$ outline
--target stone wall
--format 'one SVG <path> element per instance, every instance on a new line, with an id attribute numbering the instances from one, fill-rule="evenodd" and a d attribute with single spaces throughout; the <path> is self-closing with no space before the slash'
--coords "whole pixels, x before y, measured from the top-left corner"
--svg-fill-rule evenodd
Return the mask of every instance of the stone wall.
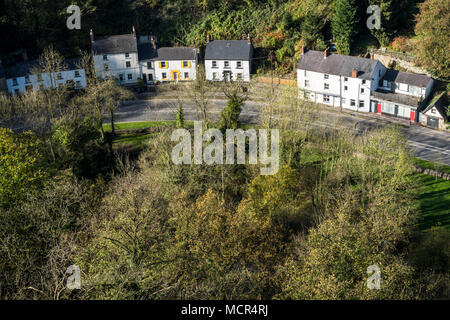
<path id="1" fill-rule="evenodd" d="M 414 171 L 418 173 L 422 173 L 428 175 L 446 180 L 450 180 L 450 173 L 447 173 L 431 169 L 421 167 L 417 166 L 414 166 Z"/>
<path id="2" fill-rule="evenodd" d="M 405 69 L 409 72 L 423 74 L 428 74 L 427 71 L 419 67 L 418 67 L 411 61 L 404 60 L 398 57 L 397 57 L 387 54 L 374 53 L 374 59 L 379 60 L 381 63 L 387 67 L 394 61 L 395 61 L 396 65 L 401 67 Z"/>

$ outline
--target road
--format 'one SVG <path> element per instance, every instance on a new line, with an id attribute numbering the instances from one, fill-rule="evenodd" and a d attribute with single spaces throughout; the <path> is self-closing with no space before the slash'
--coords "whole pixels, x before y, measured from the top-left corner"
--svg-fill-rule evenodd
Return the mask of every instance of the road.
<path id="1" fill-rule="evenodd" d="M 413 125 L 401 129 L 407 138 L 412 152 L 418 158 L 434 162 L 450 165 L 450 134 L 417 125 Z M 130 101 L 123 103 L 116 114 L 116 123 L 125 122 L 150 121 L 160 120 L 159 121 L 176 119 L 177 103 L 176 99 L 155 99 L 151 100 L 144 100 Z M 334 128 L 340 129 L 334 124 L 338 123 L 342 127 L 347 127 L 366 129 L 372 129 L 390 123 L 364 114 L 334 112 L 330 111 L 321 113 L 321 118 L 315 121 L 314 125 L 329 128 L 332 124 Z M 261 102 L 247 101 L 243 107 L 240 120 L 244 123 L 257 123 L 259 118 L 259 110 Z M 187 100 L 183 102 L 183 111 L 186 120 L 197 120 L 198 116 L 193 102 Z M 216 119 L 219 119 L 220 113 L 227 101 L 223 100 L 213 100 L 211 104 L 209 115 Z"/>

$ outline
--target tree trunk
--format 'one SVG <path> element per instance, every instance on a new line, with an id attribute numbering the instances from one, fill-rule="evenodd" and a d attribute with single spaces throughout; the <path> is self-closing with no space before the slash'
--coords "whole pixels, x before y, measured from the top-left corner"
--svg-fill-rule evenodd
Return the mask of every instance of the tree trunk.
<path id="1" fill-rule="evenodd" d="M 110 111 L 111 119 L 112 135 L 114 138 L 115 134 L 114 119 L 114 111 L 112 110 Z"/>

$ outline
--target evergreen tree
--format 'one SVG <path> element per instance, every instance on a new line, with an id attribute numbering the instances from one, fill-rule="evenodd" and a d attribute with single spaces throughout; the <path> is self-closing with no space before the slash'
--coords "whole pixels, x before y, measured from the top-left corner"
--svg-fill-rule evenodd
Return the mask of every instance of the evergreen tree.
<path id="1" fill-rule="evenodd" d="M 178 108 L 176 118 L 176 127 L 179 128 L 184 128 L 184 117 L 183 110 L 181 102 L 178 103 Z"/>
<path id="2" fill-rule="evenodd" d="M 351 45 L 355 36 L 357 32 L 357 25 L 359 21 L 359 18 L 357 14 L 357 5 L 355 0 L 336 0 L 334 7 L 334 16 L 332 22 L 332 32 L 336 40 L 336 48 L 340 54 L 350 54 Z"/>
<path id="3" fill-rule="evenodd" d="M 238 95 L 236 91 L 231 94 L 231 95 L 229 100 L 224 108 L 221 113 L 221 125 L 220 127 L 223 132 L 227 129 L 234 129 L 238 128 L 239 124 L 238 120 L 240 115 L 243 104 L 243 100 Z"/>

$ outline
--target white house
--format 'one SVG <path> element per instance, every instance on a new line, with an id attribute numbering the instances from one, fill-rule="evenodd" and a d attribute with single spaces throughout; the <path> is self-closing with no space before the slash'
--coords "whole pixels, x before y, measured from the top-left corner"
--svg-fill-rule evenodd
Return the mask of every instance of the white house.
<path id="1" fill-rule="evenodd" d="M 135 28 L 133 27 L 131 34 L 119 35 L 115 35 L 95 38 L 92 29 L 90 35 L 91 37 L 92 51 L 95 71 L 97 76 L 103 79 L 112 78 L 116 78 L 121 85 L 136 84 L 140 76 L 140 69 L 138 55 L 138 47 Z"/>
<path id="2" fill-rule="evenodd" d="M 143 80 L 145 84 L 150 85 L 154 83 L 155 79 L 155 70 L 154 59 L 157 55 L 157 51 L 156 40 L 154 36 L 139 36 L 138 51 L 139 64 L 140 72 L 140 76 L 142 80 Z"/>
<path id="3" fill-rule="evenodd" d="M 322 52 L 304 49 L 297 69 L 297 78 L 301 96 L 314 102 L 364 112 L 373 112 L 406 119 L 413 121 L 421 121 L 418 112 L 432 91 L 434 81 L 428 76 L 389 70 L 377 60 L 336 54 L 329 54 L 328 51 Z"/>
<path id="4" fill-rule="evenodd" d="M 250 37 L 246 40 L 218 40 L 210 41 L 210 37 L 208 34 L 205 56 L 205 65 L 206 79 L 213 81 L 244 81 L 249 82 L 252 69 L 253 46 Z"/>
<path id="5" fill-rule="evenodd" d="M 43 73 L 39 71 L 39 63 L 37 60 L 31 61 L 26 61 L 7 68 L 5 69 L 6 79 L 7 91 L 13 95 L 22 94 L 28 91 L 38 91 L 43 89 L 56 88 L 66 85 L 74 89 L 86 88 L 86 79 L 85 70 L 81 68 L 81 61 L 78 57 L 74 59 L 68 59 L 63 62 L 64 69 L 60 71 L 49 73 Z"/>
<path id="6" fill-rule="evenodd" d="M 378 81 L 385 73 L 386 69 L 379 61 L 335 54 L 329 54 L 328 51 L 323 52 L 315 51 L 304 51 L 297 69 L 298 86 L 305 98 L 317 103 L 322 103 L 337 107 L 341 107 L 357 111 L 368 112 L 373 112 L 371 104 L 371 92 L 376 90 Z"/>
<path id="7" fill-rule="evenodd" d="M 448 114 L 449 107 L 448 106 L 448 97 L 446 92 L 442 92 L 442 93 L 435 96 L 431 101 L 428 106 L 421 111 L 422 117 L 421 121 L 423 125 L 426 125 L 435 128 L 441 129 L 445 129 L 449 125 L 450 117 Z"/>
<path id="8" fill-rule="evenodd" d="M 413 122 L 421 122 L 421 114 L 418 112 L 421 110 L 433 91 L 434 80 L 430 77 L 426 75 L 410 73 L 393 70 L 387 70 L 383 78 L 379 81 L 377 90 L 372 93 L 372 102 L 376 109 L 376 113 L 407 119 Z"/>
<path id="9" fill-rule="evenodd" d="M 181 47 L 171 47 L 158 48 L 156 57 L 152 59 L 155 72 L 155 80 L 160 81 L 175 81 L 173 82 L 194 80 L 196 79 L 197 57 L 197 51 L 195 48 Z"/>

